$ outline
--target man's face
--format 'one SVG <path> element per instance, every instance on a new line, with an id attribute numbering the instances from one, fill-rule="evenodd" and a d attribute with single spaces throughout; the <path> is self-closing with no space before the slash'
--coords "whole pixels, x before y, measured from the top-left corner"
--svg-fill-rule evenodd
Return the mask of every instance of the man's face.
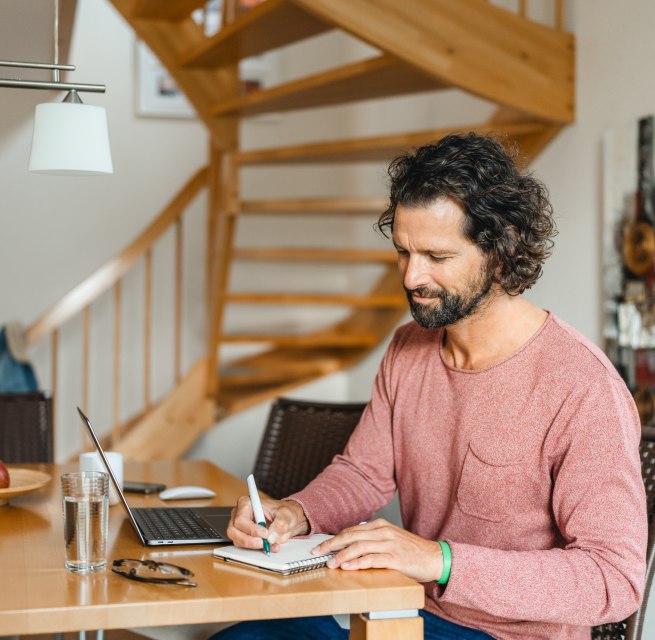
<path id="1" fill-rule="evenodd" d="M 425 207 L 410 208 L 398 206 L 396 213 L 392 238 L 398 254 L 398 263 L 412 314 L 417 323 L 426 328 L 436 328 L 454 324 L 475 314 L 494 288 L 493 273 L 489 266 L 488 260 L 475 244 L 465 236 L 462 230 L 464 214 L 460 206 L 449 199 L 441 199 Z"/>

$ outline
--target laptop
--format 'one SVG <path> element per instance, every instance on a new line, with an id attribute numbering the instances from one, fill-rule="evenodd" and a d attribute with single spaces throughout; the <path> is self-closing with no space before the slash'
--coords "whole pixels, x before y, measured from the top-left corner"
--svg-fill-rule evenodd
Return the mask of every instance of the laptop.
<path id="1" fill-rule="evenodd" d="M 77 409 L 105 466 L 130 522 L 142 544 L 148 546 L 171 545 L 210 544 L 230 542 L 226 534 L 232 507 L 172 507 L 130 508 L 123 491 L 109 465 L 103 449 L 88 418 L 78 407 Z"/>

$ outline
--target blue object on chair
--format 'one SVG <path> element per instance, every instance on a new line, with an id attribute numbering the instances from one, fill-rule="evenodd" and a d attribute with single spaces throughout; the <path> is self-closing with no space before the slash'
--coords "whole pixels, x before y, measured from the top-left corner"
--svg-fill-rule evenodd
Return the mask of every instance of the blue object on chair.
<path id="1" fill-rule="evenodd" d="M 7 327 L 5 326 L 0 331 L 0 392 L 10 393 L 33 392 L 38 390 L 38 385 L 34 371 L 30 363 L 17 360 L 11 351 L 7 334 Z"/>

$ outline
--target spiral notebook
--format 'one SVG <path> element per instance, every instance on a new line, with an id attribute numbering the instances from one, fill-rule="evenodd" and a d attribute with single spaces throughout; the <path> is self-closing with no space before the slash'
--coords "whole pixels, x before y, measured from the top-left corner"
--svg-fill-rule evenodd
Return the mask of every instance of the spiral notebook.
<path id="1" fill-rule="evenodd" d="M 333 536 L 322 534 L 315 534 L 306 538 L 295 538 L 282 545 L 278 553 L 273 553 L 269 556 L 265 554 L 263 550 L 256 550 L 246 549 L 234 546 L 227 546 L 214 549 L 213 553 L 215 557 L 228 563 L 237 563 L 275 572 L 282 575 L 289 575 L 324 567 L 333 553 L 316 557 L 310 553 L 315 546 Z"/>

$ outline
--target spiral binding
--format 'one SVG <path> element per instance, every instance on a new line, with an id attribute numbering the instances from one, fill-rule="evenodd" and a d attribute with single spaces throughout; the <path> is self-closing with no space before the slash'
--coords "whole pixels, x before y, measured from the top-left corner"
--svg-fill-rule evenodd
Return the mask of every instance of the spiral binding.
<path id="1" fill-rule="evenodd" d="M 325 567 L 329 559 L 335 555 L 334 552 L 326 555 L 288 563 L 290 569 L 284 572 L 286 575 L 290 575 L 304 572 L 320 568 Z"/>

